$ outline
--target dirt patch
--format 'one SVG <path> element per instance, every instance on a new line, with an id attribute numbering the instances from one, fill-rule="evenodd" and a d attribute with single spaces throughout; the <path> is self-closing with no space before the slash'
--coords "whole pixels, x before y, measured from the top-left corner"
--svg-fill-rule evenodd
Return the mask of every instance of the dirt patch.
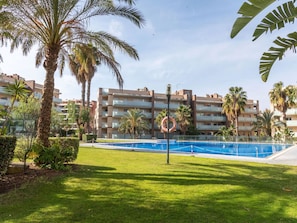
<path id="1" fill-rule="evenodd" d="M 13 167 L 11 173 L 9 173 L 1 177 L 0 178 L 0 194 L 6 193 L 11 190 L 18 188 L 24 184 L 27 183 L 32 182 L 37 179 L 41 177 L 48 179 L 52 178 L 52 177 L 60 175 L 64 173 L 63 171 L 59 171 L 46 169 L 42 169 L 33 165 L 28 165 L 25 172 L 23 170 L 23 165 L 13 164 L 12 167 Z"/>

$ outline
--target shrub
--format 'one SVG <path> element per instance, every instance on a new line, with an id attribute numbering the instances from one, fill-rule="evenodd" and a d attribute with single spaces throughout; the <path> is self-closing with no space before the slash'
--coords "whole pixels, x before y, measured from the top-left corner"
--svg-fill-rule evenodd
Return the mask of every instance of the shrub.
<path id="1" fill-rule="evenodd" d="M 65 168 L 64 164 L 70 162 L 74 161 L 77 157 L 79 146 L 79 140 L 76 138 L 50 138 L 50 147 L 45 147 L 39 144 L 35 144 L 34 147 L 34 151 L 36 152 L 37 156 L 34 160 L 35 163 L 40 166 L 44 168 L 59 169 L 63 169 Z"/>
<path id="2" fill-rule="evenodd" d="M 95 134 L 83 134 L 82 137 L 82 141 L 85 142 L 92 142 L 94 139 L 94 143 L 96 141 L 97 137 L 97 135 Z"/>
<path id="3" fill-rule="evenodd" d="M 0 139 L 0 176 L 4 175 L 7 171 L 9 165 L 12 159 L 13 159 L 15 147 L 16 147 L 16 137 L 6 136 L 1 136 Z"/>
<path id="4" fill-rule="evenodd" d="M 16 147 L 14 153 L 15 158 L 19 159 L 19 161 L 24 162 L 27 160 L 32 153 L 32 149 L 30 143 L 26 137 L 21 137 L 17 139 Z"/>

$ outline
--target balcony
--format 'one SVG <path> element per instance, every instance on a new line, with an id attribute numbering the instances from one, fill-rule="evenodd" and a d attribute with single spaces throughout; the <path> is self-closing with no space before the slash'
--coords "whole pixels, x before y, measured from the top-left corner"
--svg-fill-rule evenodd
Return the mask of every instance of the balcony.
<path id="1" fill-rule="evenodd" d="M 114 100 L 113 102 L 113 106 L 123 107 L 127 107 L 142 108 L 151 108 L 152 106 L 152 102 L 136 101 L 128 101 L 118 100 Z"/>
<path id="2" fill-rule="evenodd" d="M 113 111 L 112 114 L 113 117 L 121 117 L 127 114 L 127 112 Z"/>
<path id="3" fill-rule="evenodd" d="M 154 105 L 155 109 L 161 109 L 159 110 L 166 109 L 168 108 L 168 104 L 166 103 L 155 103 Z M 181 104 L 171 103 L 169 104 L 170 110 L 174 110 L 178 109 Z"/>
<path id="4" fill-rule="evenodd" d="M 288 127 L 297 127 L 297 120 L 288 120 L 286 123 Z"/>
<path id="5" fill-rule="evenodd" d="M 257 110 L 255 109 L 245 109 L 243 113 L 253 114 L 257 114 Z"/>
<path id="6" fill-rule="evenodd" d="M 0 99 L 0 105 L 7 106 L 11 105 L 10 104 L 10 101 L 6 99 Z"/>
<path id="7" fill-rule="evenodd" d="M 226 125 L 201 125 L 199 124 L 196 126 L 198 130 L 207 131 L 217 131 L 222 127 Z"/>
<path id="8" fill-rule="evenodd" d="M 8 94 L 6 88 L 7 87 L 0 87 L 0 93 L 3 94 Z"/>
<path id="9" fill-rule="evenodd" d="M 109 106 L 108 101 L 102 101 L 101 105 L 104 106 L 108 106 L 108 104 Z"/>
<path id="10" fill-rule="evenodd" d="M 196 111 L 212 112 L 217 112 L 221 113 L 222 112 L 222 108 L 221 107 L 209 106 L 197 106 L 196 109 Z"/>
<path id="11" fill-rule="evenodd" d="M 291 108 L 293 109 L 288 109 L 286 113 L 287 116 L 291 115 L 292 116 L 297 115 L 297 108 Z"/>
<path id="12" fill-rule="evenodd" d="M 253 127 L 254 126 L 239 126 L 238 129 L 240 131 L 252 131 Z"/>
<path id="13" fill-rule="evenodd" d="M 258 120 L 254 117 L 239 117 L 238 120 L 240 122 L 250 122 L 251 123 L 256 121 Z"/>
<path id="14" fill-rule="evenodd" d="M 217 122 L 226 122 L 226 117 L 222 116 L 200 116 L 200 115 L 198 116 L 197 114 L 196 119 L 198 121 L 202 121 Z"/>

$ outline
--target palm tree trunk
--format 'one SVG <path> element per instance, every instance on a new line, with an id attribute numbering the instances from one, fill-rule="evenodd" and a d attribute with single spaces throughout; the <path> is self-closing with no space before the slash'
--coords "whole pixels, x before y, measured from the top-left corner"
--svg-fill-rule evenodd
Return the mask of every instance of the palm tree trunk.
<path id="1" fill-rule="evenodd" d="M 91 84 L 91 79 L 88 79 L 87 90 L 87 101 L 86 104 L 88 110 L 89 108 L 90 102 L 90 98 Z"/>
<path id="2" fill-rule="evenodd" d="M 86 87 L 86 83 L 84 80 L 82 83 L 81 97 L 82 101 L 82 107 L 85 108 L 85 95 Z"/>
<path id="3" fill-rule="evenodd" d="M 88 78 L 87 91 L 87 104 L 86 102 L 87 109 L 89 113 L 89 117 L 90 115 L 90 108 L 89 110 L 90 106 L 90 98 L 91 84 L 91 80 L 92 79 Z M 87 125 L 87 133 L 89 133 L 90 127 L 90 121 L 88 118 Z"/>
<path id="4" fill-rule="evenodd" d="M 43 95 L 42 96 L 41 105 L 40 116 L 38 122 L 37 138 L 41 143 L 42 145 L 48 147 L 49 145 L 49 141 L 51 118 L 51 112 L 53 99 L 54 85 L 54 74 L 57 68 L 57 63 L 58 53 L 59 51 L 57 47 L 51 47 L 49 48 L 48 48 L 45 56 L 46 58 L 43 65 L 46 71 L 46 75 L 44 83 Z"/>
<path id="5" fill-rule="evenodd" d="M 235 119 L 235 133 L 237 137 L 238 135 L 238 116 L 236 116 Z"/>

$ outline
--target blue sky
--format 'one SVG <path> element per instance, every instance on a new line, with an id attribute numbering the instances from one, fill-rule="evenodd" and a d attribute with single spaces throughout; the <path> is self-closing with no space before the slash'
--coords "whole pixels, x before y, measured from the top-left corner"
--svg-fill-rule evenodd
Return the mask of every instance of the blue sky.
<path id="1" fill-rule="evenodd" d="M 297 66 L 294 62 L 297 58 L 294 54 L 288 53 L 282 61 L 276 62 L 266 83 L 262 82 L 258 72 L 259 60 L 263 52 L 268 50 L 277 35 L 283 35 L 279 32 L 265 35 L 256 41 L 252 42 L 252 33 L 261 16 L 249 25 L 234 39 L 230 38 L 231 28 L 237 16 L 237 11 L 244 1 L 224 0 L 210 0 L 206 1 L 194 0 L 161 0 L 157 1 L 145 0 L 138 0 L 135 7 L 141 11 L 146 21 L 145 27 L 139 29 L 129 22 L 120 18 L 110 17 L 93 19 L 90 24 L 90 29 L 107 31 L 127 42 L 136 48 L 141 60 L 136 61 L 120 53 L 116 53 L 116 59 L 121 65 L 121 73 L 124 79 L 124 89 L 136 89 L 146 87 L 159 93 L 165 92 L 167 84 L 171 83 L 173 91 L 181 89 L 190 89 L 198 96 L 216 93 L 224 96 L 231 86 L 240 86 L 246 91 L 249 99 L 260 100 L 260 110 L 270 107 L 268 93 L 276 82 L 283 81 L 285 85 L 296 84 L 295 73 Z M 16 73 L 29 80 L 34 79 L 39 83 L 43 84 L 45 73 L 43 68 L 35 68 L 35 52 L 34 48 L 27 57 L 16 51 L 11 55 L 8 48 L 1 48 L 1 54 L 4 60 L 0 65 L 0 71 L 10 75 Z M 62 79 L 56 71 L 55 87 L 61 89 L 61 98 L 66 99 L 80 98 L 80 87 L 69 71 L 65 69 Z M 92 88 L 91 99 L 96 100 L 98 88 L 118 88 L 116 80 L 108 69 L 100 66 L 92 82 Z M 286 29 L 283 33 L 289 33 Z"/>

